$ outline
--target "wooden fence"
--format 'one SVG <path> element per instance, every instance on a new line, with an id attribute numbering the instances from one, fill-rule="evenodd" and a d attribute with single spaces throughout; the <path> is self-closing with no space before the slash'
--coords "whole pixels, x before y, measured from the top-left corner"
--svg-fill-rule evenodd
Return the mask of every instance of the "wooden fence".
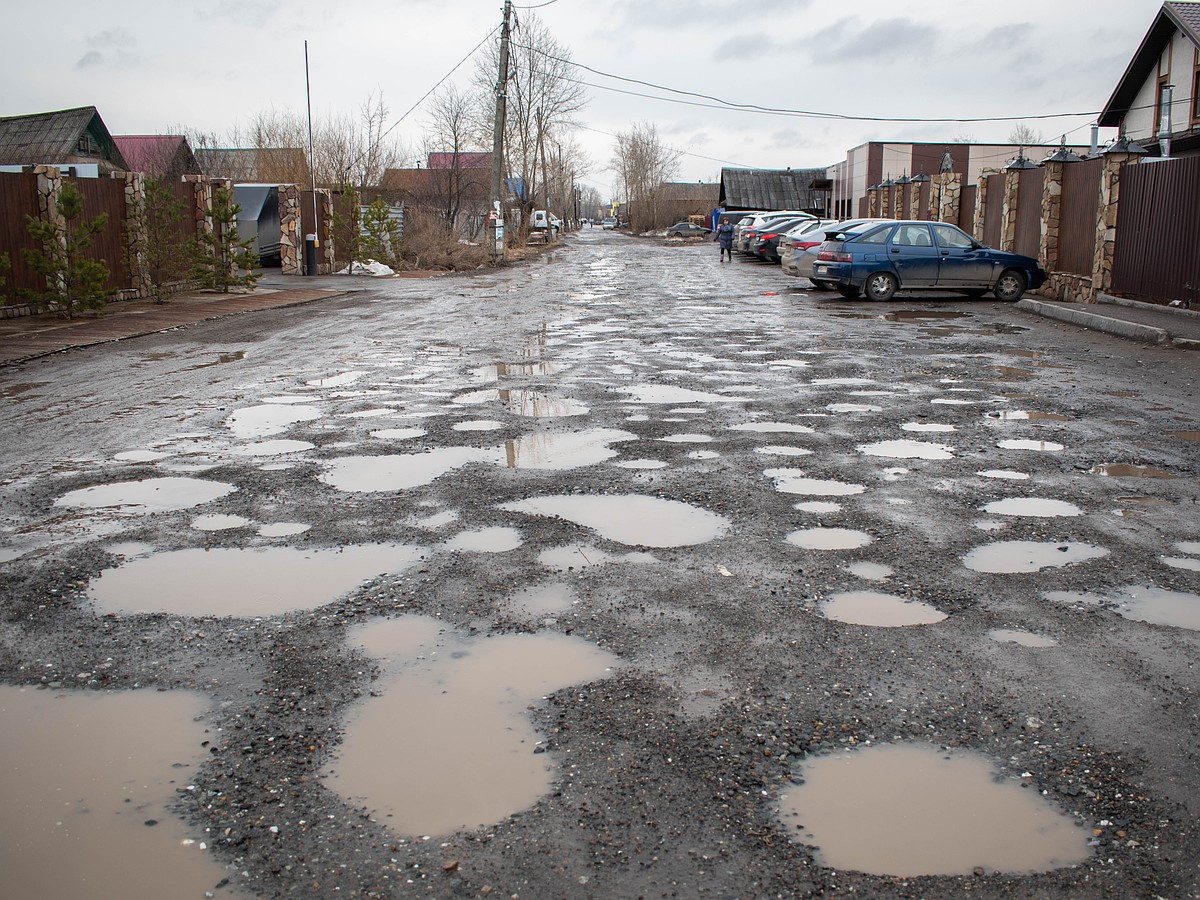
<path id="1" fill-rule="evenodd" d="M 109 274 L 105 287 L 111 291 L 132 289 L 133 285 L 125 258 L 125 236 L 128 215 L 126 207 L 124 179 L 104 178 L 63 178 L 64 182 L 70 182 L 80 193 L 83 200 L 82 221 L 91 221 L 102 214 L 108 218 L 101 232 L 94 237 L 92 246 L 87 253 L 88 257 L 107 266 Z"/>
<path id="2" fill-rule="evenodd" d="M 1104 161 L 1099 157 L 1063 166 L 1058 252 L 1058 271 L 1081 276 L 1091 275 L 1094 263 L 1097 229 L 1097 214 L 1099 198 L 1098 184 Z"/>
<path id="3" fill-rule="evenodd" d="M 45 282 L 25 261 L 22 250 L 32 246 L 27 229 L 28 217 L 39 218 L 36 175 L 24 173 L 0 173 L 0 256 L 7 256 L 10 261 L 11 269 L 0 274 L 6 281 L 0 292 L 3 296 L 3 305 L 16 305 L 24 301 L 20 299 L 25 291 L 40 291 L 45 289 Z"/>

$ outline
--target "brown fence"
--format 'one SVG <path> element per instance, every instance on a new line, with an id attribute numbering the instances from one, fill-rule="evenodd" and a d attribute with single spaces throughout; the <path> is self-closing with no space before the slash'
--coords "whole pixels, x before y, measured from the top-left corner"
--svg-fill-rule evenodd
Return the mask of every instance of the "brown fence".
<path id="1" fill-rule="evenodd" d="M 93 244 L 87 253 L 88 258 L 106 263 L 109 273 L 105 287 L 110 290 L 129 289 L 131 285 L 124 258 L 125 209 L 125 185 L 123 180 L 107 178 L 64 178 L 64 183 L 69 181 L 78 189 L 83 199 L 83 211 L 80 221 L 90 221 L 103 214 L 108 217 L 103 229 L 94 239 Z"/>
<path id="2" fill-rule="evenodd" d="M 1019 170 L 1017 189 L 1017 213 L 1015 225 L 1015 235 L 1014 252 L 1038 259 L 1040 251 L 1042 219 L 1042 198 L 1045 172 L 1042 168 Z"/>
<path id="3" fill-rule="evenodd" d="M 186 239 L 193 240 L 197 234 L 197 224 L 195 210 L 196 205 L 195 194 L 196 189 L 193 183 L 178 181 L 170 183 L 174 199 L 182 205 L 182 213 L 180 217 L 179 228 Z"/>
<path id="4" fill-rule="evenodd" d="M 33 246 L 27 230 L 27 216 L 38 217 L 37 176 L 31 173 L 0 173 L 0 256 L 7 254 L 12 268 L 0 274 L 6 281 L 0 291 L 4 305 L 14 305 L 24 302 L 22 298 L 24 291 L 45 291 L 45 279 L 34 272 L 25 261 L 22 250 Z"/>
<path id="5" fill-rule="evenodd" d="M 1114 292 L 1156 302 L 1183 300 L 1195 305 L 1200 300 L 1200 183 L 1200 156 L 1123 166 L 1120 175 L 1120 196 L 1111 286 Z"/>
<path id="6" fill-rule="evenodd" d="M 959 215 L 956 225 L 969 234 L 973 234 L 976 203 L 977 189 L 976 185 L 967 185 L 962 187 L 960 196 Z"/>
<path id="7" fill-rule="evenodd" d="M 919 187 L 918 204 L 918 218 L 929 220 L 931 217 L 931 182 L 927 181 L 918 182 Z"/>
<path id="8" fill-rule="evenodd" d="M 1074 275 L 1087 276 L 1093 272 L 1097 228 L 1097 216 L 1099 196 L 1099 181 L 1104 159 L 1097 157 L 1086 161 L 1064 164 L 1062 171 L 1062 186 L 1057 270 Z"/>
<path id="9" fill-rule="evenodd" d="M 986 175 L 986 182 L 987 188 L 985 197 L 982 242 L 989 247 L 996 249 L 1000 249 L 1002 233 L 1003 204 L 1005 188 L 1005 176 L 1001 174 Z"/>

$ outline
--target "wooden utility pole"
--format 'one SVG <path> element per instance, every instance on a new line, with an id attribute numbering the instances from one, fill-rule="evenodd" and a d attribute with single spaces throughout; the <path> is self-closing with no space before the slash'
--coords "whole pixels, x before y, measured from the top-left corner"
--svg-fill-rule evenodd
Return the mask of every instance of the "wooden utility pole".
<path id="1" fill-rule="evenodd" d="M 489 228 L 492 233 L 492 253 L 494 261 L 502 261 L 504 257 L 504 230 L 503 203 L 505 195 L 503 188 L 503 164 L 509 53 L 511 0 L 505 0 L 501 33 L 498 79 L 497 83 L 492 155 L 492 191 L 493 209 L 489 219 Z"/>

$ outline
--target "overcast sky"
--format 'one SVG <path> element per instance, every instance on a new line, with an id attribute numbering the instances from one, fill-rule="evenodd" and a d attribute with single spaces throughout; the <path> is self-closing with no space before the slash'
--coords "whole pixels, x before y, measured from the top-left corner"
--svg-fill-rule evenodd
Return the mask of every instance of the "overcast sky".
<path id="1" fill-rule="evenodd" d="M 861 0 L 846 4 L 800 0 L 555 0 L 532 12 L 544 0 L 516 3 L 518 17 L 537 15 L 577 62 L 607 73 L 748 104 L 867 117 L 908 118 L 1019 117 L 1050 140 L 1069 130 L 1068 142 L 1087 143 L 1089 122 L 1108 99 L 1161 4 L 1156 0 L 1076 0 L 1003 4 L 981 0 Z M 0 116 L 95 105 L 113 134 L 160 133 L 180 124 L 223 134 L 268 108 L 304 112 L 304 40 L 309 42 L 314 117 L 356 111 L 371 92 L 382 92 L 394 122 L 500 22 L 502 0 L 417 0 L 312 2 L 136 0 L 59 0 L 50 7 L 9 11 L 0 41 Z M 1015 123 L 844 121 L 724 110 L 646 99 L 591 86 L 578 138 L 592 160 L 591 182 L 608 195 L 612 137 L 635 121 L 654 122 L 665 142 L 689 155 L 682 156 L 679 181 L 716 181 L 723 165 L 772 168 L 824 166 L 844 158 L 847 149 L 869 140 L 1005 142 Z M 417 148 L 426 115 L 419 107 L 392 132 Z M 662 94 L 581 70 L 580 79 L 592 85 Z M 451 79 L 467 88 L 475 67 L 470 60 Z"/>

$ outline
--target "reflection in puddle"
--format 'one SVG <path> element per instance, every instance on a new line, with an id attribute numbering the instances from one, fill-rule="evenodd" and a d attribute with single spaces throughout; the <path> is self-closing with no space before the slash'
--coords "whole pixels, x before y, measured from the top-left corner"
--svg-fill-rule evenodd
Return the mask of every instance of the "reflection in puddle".
<path id="1" fill-rule="evenodd" d="M 1058 642 L 1052 638 L 1020 630 L 1004 629 L 992 629 L 987 632 L 987 636 L 994 641 L 1015 643 L 1021 646 L 1033 648 L 1046 648 L 1056 646 Z"/>
<path id="2" fill-rule="evenodd" d="M 630 394 L 630 401 L 651 404 L 715 403 L 744 402 L 747 398 L 697 391 L 673 386 L 645 384 L 619 388 L 622 392 Z"/>
<path id="3" fill-rule="evenodd" d="M 165 477 L 100 485 L 69 492 L 54 502 L 56 506 L 95 509 L 112 509 L 125 513 L 151 513 L 186 509 L 216 500 L 238 490 L 232 484 L 185 477 Z"/>
<path id="4" fill-rule="evenodd" d="M 237 438 L 246 439 L 264 437 L 286 431 L 290 426 L 301 422 L 314 420 L 321 417 L 321 412 L 314 406 L 275 404 L 265 404 L 236 411 L 227 418 L 225 423 Z"/>
<path id="5" fill-rule="evenodd" d="M 731 426 L 729 430 L 734 431 L 761 433 L 793 433 L 808 434 L 815 433 L 813 428 L 799 424 L 779 422 L 754 422 Z"/>
<path id="6" fill-rule="evenodd" d="M 997 515 L 1040 517 L 1072 517 L 1081 515 L 1082 511 L 1075 505 L 1065 501 L 1043 498 L 1025 497 L 1003 499 L 986 504 L 982 509 L 986 512 Z"/>
<path id="7" fill-rule="evenodd" d="M 566 433 L 536 433 L 524 435 L 506 444 L 507 463 L 509 468 L 544 470 L 563 470 L 592 465 L 616 456 L 619 452 L 608 446 L 615 443 L 637 440 L 637 436 L 626 431 L 611 429 L 595 429 Z"/>
<path id="8" fill-rule="evenodd" d="M 995 479 L 1020 480 L 1026 480 L 1030 478 L 1029 474 L 1017 471 L 1007 470 L 985 470 L 975 473 L 980 476 Z"/>
<path id="9" fill-rule="evenodd" d="M 201 531 L 212 532 L 241 528 L 250 524 L 250 520 L 241 516 L 217 514 L 197 517 L 191 521 L 191 528 Z"/>
<path id="10" fill-rule="evenodd" d="M 342 491 L 360 493 L 404 490 L 428 484 L 456 469 L 477 462 L 503 465 L 505 457 L 500 450 L 463 447 L 447 447 L 416 454 L 343 457 L 325 462 L 326 471 L 318 477 L 320 481 Z"/>
<path id="11" fill-rule="evenodd" d="M 472 639 L 438 634 L 428 619 L 379 621 L 353 632 L 348 640 L 365 645 L 369 655 L 386 658 L 385 675 L 349 718 L 338 757 L 323 773 L 327 784 L 343 796 L 367 803 L 397 833 L 408 835 L 440 835 L 490 824 L 534 804 L 554 783 L 553 754 L 539 752 L 545 743 L 531 725 L 525 708 L 552 691 L 608 677 L 618 658 L 580 639 L 555 634 L 515 635 Z"/>
<path id="12" fill-rule="evenodd" d="M 248 549 L 192 549 L 160 553 L 127 561 L 119 567 L 105 570 L 90 583 L 87 593 L 102 613 L 164 613 L 195 616 L 266 616 L 319 607 L 352 591 L 364 580 L 379 574 L 402 572 L 423 557 L 421 548 L 393 543 L 304 550 L 287 547 Z"/>
<path id="13" fill-rule="evenodd" d="M 564 571 L 614 563 L 654 564 L 658 562 L 657 558 L 646 552 L 633 551 L 623 554 L 612 554 L 593 545 L 571 544 L 565 546 L 550 548 L 541 552 L 538 557 L 538 563 L 553 570 Z"/>
<path id="14" fill-rule="evenodd" d="M 500 403 L 511 412 L 520 416 L 552 418 L 586 415 L 590 408 L 573 399 L 552 396 L 538 391 L 526 390 L 492 389 L 472 392 L 455 397 L 453 402 L 460 405 L 479 405 L 487 403 Z"/>
<path id="15" fill-rule="evenodd" d="M 561 495 L 557 496 L 543 496 L 500 505 L 503 510 L 541 516 L 557 517 L 593 529 L 607 539 L 631 546 L 674 547 L 702 544 L 722 536 L 728 529 L 730 522 L 720 515 L 683 502 L 642 495 Z"/>
<path id="16" fill-rule="evenodd" d="M 885 580 L 894 574 L 894 570 L 889 566 L 883 564 L 866 561 L 857 561 L 846 566 L 846 570 L 854 576 L 865 580 L 876 581 Z"/>
<path id="17" fill-rule="evenodd" d="M 846 496 L 859 494 L 865 492 L 865 486 L 859 484 L 847 483 L 829 479 L 818 479 L 805 476 L 803 471 L 798 469 L 779 468 L 765 470 L 763 474 L 775 480 L 775 489 L 783 493 L 816 496 Z"/>
<path id="18" fill-rule="evenodd" d="M 870 591 L 856 591 L 835 594 L 818 604 L 818 609 L 825 618 L 844 623 L 877 627 L 899 627 L 932 624 L 946 620 L 947 615 L 929 604 L 892 595 Z"/>
<path id="19" fill-rule="evenodd" d="M 881 745 L 810 759 L 802 766 L 803 784 L 782 795 L 778 806 L 793 839 L 816 846 L 817 862 L 826 867 L 890 876 L 969 875 L 979 868 L 986 872 L 1031 873 L 1080 864 L 1088 858 L 1088 832 L 1035 792 L 1012 780 L 998 778 L 994 762 L 983 754 L 904 744 Z"/>
<path id="20" fill-rule="evenodd" d="M 911 440 L 886 440 L 856 447 L 858 451 L 866 455 L 886 458 L 903 459 L 948 460 L 954 457 L 953 449 L 947 445 Z"/>
<path id="21" fill-rule="evenodd" d="M 410 428 L 386 429 L 377 430 L 371 432 L 371 436 L 383 440 L 407 440 L 420 437 L 426 434 L 425 429 L 421 428 L 412 427 Z"/>
<path id="22" fill-rule="evenodd" d="M 1172 479 L 1176 476 L 1163 470 L 1152 467 L 1113 463 L 1096 466 L 1090 470 L 1092 474 L 1110 477 L 1133 477 L 1163 479 Z"/>
<path id="23" fill-rule="evenodd" d="M 1030 573 L 1046 568 L 1057 568 L 1106 556 L 1110 552 L 1106 549 L 1084 543 L 1062 542 L 1005 541 L 976 547 L 961 558 L 965 566 L 977 572 L 999 574 Z"/>
<path id="24" fill-rule="evenodd" d="M 1042 452 L 1057 452 L 1064 449 L 1064 445 L 1055 442 L 1026 439 L 1007 439 L 998 442 L 997 446 L 1002 449 L 1017 450 L 1028 450 Z"/>
<path id="25" fill-rule="evenodd" d="M 986 417 L 991 419 L 1011 421 L 1071 421 L 1072 417 L 1055 413 L 1019 410 L 1005 410 L 1001 411 L 994 411 L 986 413 Z"/>
<path id="26" fill-rule="evenodd" d="M 207 756 L 202 747 L 207 702 L 201 695 L 176 691 L 78 692 L 61 693 L 0 686 L 0 769 L 4 774 L 4 801 L 0 806 L 0 869 L 4 877 L 3 895 L 15 898 L 88 898 L 92 900 L 155 900 L 174 897 L 233 896 L 215 887 L 227 874 L 171 813 L 176 795 Z"/>
<path id="27" fill-rule="evenodd" d="M 785 538 L 786 542 L 803 549 L 818 550 L 845 550 L 861 548 L 873 542 L 873 538 L 864 532 L 850 529 L 817 527 L 799 530 L 789 533 Z"/>
<path id="28" fill-rule="evenodd" d="M 462 532 L 443 544 L 445 550 L 454 551 L 497 553 L 506 552 L 520 547 L 523 542 L 519 531 L 513 528 L 503 527 L 491 527 Z"/>

